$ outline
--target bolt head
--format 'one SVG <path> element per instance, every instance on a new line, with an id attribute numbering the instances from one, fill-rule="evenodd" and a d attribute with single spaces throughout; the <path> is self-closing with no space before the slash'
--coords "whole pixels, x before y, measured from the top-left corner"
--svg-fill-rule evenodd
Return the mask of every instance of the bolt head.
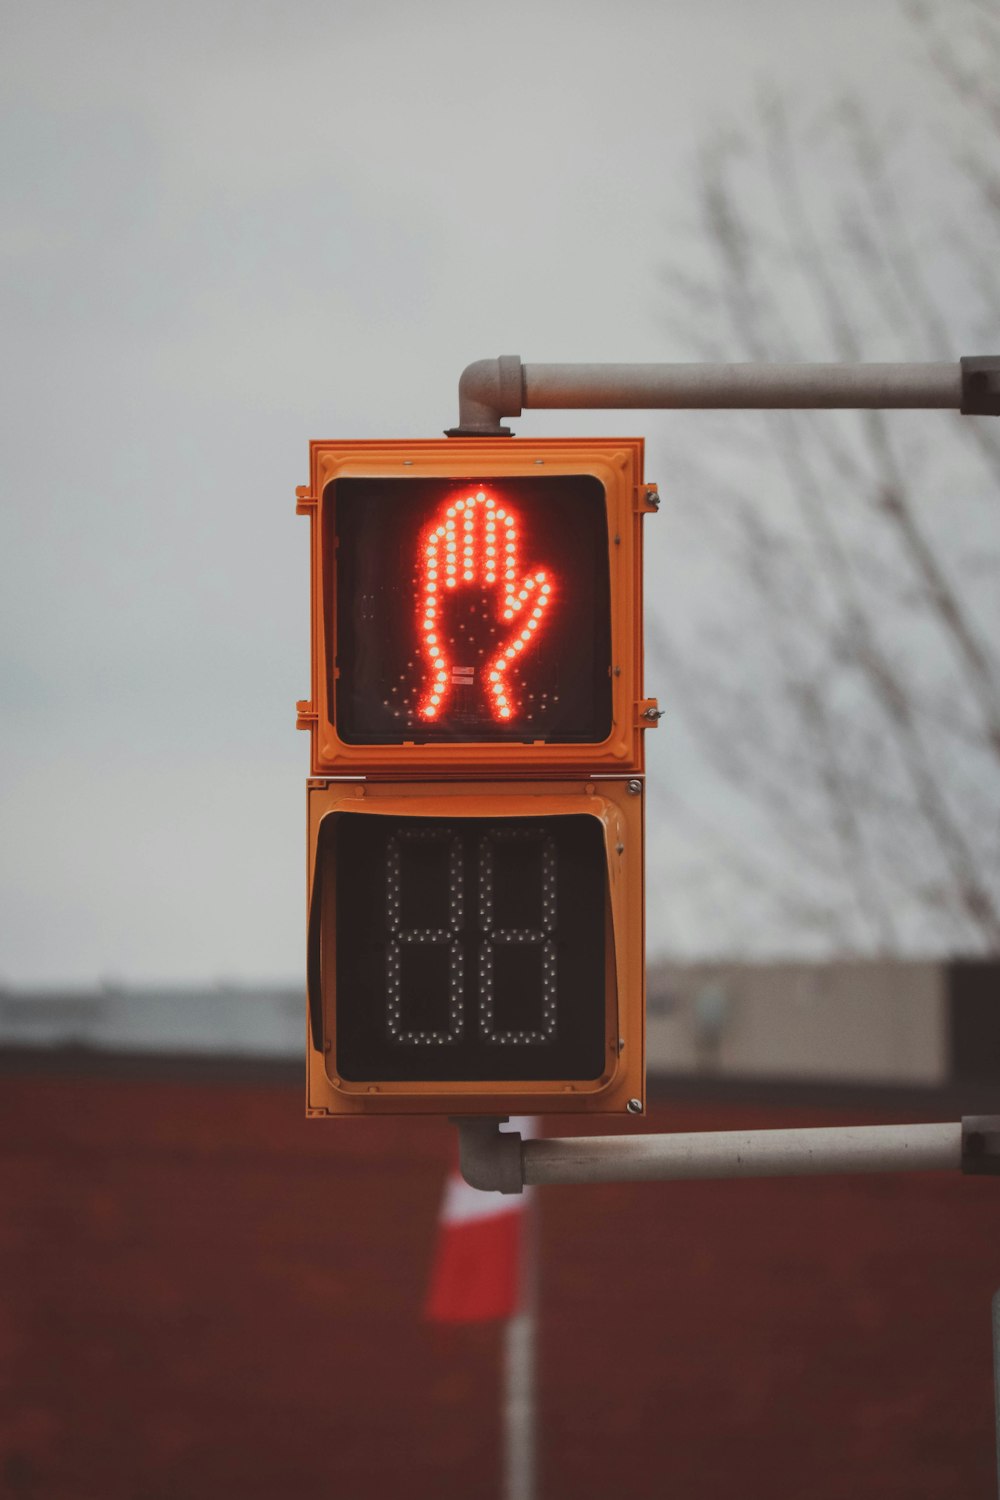
<path id="1" fill-rule="evenodd" d="M 642 1104 L 640 1099 L 634 1097 L 628 1100 L 626 1107 L 627 1111 L 631 1114 L 640 1114 L 642 1111 Z"/>
<path id="2" fill-rule="evenodd" d="M 642 791 L 642 782 L 638 779 L 629 779 L 627 786 L 627 790 L 630 795 L 640 795 Z"/>

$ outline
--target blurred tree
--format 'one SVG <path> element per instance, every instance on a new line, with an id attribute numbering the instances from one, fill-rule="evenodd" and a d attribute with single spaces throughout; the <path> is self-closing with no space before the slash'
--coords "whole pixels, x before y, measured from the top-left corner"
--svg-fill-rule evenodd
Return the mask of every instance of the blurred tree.
<path id="1" fill-rule="evenodd" d="M 679 456 L 673 486 L 677 502 L 678 614 L 652 616 L 647 635 L 658 688 L 715 778 L 716 796 L 670 810 L 690 820 L 688 879 L 711 905 L 719 949 L 843 952 L 1000 951 L 1000 421 L 944 414 L 805 413 L 718 417 L 719 442 Z M 700 155 L 697 189 L 700 256 L 697 273 L 672 266 L 666 274 L 673 355 L 709 360 L 940 359 L 1000 350 L 1000 8 L 986 0 L 956 0 L 939 8 L 914 0 L 907 8 L 931 89 L 938 89 L 949 128 L 931 142 L 881 122 L 850 101 L 793 124 L 782 100 L 767 98 L 754 125 L 715 138 Z M 747 894 L 741 926 L 708 864 L 719 859 Z M 727 802 L 724 832 L 718 825 L 719 791 Z"/>

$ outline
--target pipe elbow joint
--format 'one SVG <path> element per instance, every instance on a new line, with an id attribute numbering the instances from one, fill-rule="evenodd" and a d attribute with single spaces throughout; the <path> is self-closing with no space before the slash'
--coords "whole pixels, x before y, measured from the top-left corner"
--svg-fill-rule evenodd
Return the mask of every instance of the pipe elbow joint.
<path id="1" fill-rule="evenodd" d="M 477 360 L 466 367 L 459 380 L 459 426 L 448 430 L 447 436 L 510 436 L 512 431 L 501 424 L 504 416 L 520 416 L 522 409 L 523 385 L 522 363 L 519 356 L 501 356 L 495 359 Z"/>
<path id="2" fill-rule="evenodd" d="M 518 1132 L 501 1132 L 499 1128 L 501 1121 L 494 1118 L 460 1118 L 456 1120 L 459 1137 L 459 1163 L 462 1176 L 470 1186 L 481 1191 L 496 1191 L 509 1194 L 523 1192 L 522 1141 Z"/>

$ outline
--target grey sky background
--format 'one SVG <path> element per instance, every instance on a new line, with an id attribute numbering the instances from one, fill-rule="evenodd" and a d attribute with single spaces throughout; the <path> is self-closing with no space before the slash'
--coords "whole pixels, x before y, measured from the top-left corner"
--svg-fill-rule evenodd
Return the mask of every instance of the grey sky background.
<path id="1" fill-rule="evenodd" d="M 701 252 L 691 202 L 698 147 L 716 129 L 750 119 L 762 85 L 811 111 L 849 91 L 891 129 L 929 213 L 948 210 L 954 126 L 946 100 L 930 91 L 913 33 L 891 0 L 688 0 L 507 4 L 127 3 L 3 4 L 2 105 L 3 504 L 0 513 L 0 840 L 0 981 L 281 977 L 302 970 L 306 737 L 294 734 L 294 701 L 308 690 L 307 524 L 294 516 L 294 485 L 306 481 L 309 438 L 432 437 L 455 420 L 457 375 L 469 360 L 508 352 L 539 360 L 687 358 L 666 332 L 665 261 L 697 264 Z M 702 785 L 706 772 L 671 719 L 651 738 L 650 933 L 653 951 L 712 951 L 713 925 L 670 882 L 686 850 L 654 788 Z M 719 439 L 718 419 L 692 414 L 532 413 L 514 425 L 522 434 L 645 434 L 648 472 L 667 496 L 691 446 Z M 647 593 L 666 628 L 710 580 L 672 548 L 670 504 L 648 529 Z M 962 334 L 963 289 L 942 287 Z"/>

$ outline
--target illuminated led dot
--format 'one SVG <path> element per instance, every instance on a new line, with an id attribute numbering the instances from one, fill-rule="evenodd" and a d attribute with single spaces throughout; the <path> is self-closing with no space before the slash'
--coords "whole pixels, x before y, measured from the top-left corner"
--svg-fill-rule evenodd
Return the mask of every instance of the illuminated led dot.
<path id="1" fill-rule="evenodd" d="M 502 658 L 497 660 L 497 668 L 501 671 L 505 669 L 506 663 L 505 659 Z"/>
<path id="2" fill-rule="evenodd" d="M 526 628 L 521 634 L 521 640 L 526 642 L 529 638 L 529 632 Z"/>
<path id="3" fill-rule="evenodd" d="M 470 571 L 465 571 L 463 574 L 463 579 L 466 581 L 472 581 L 473 577 L 473 573 Z"/>
<path id="4" fill-rule="evenodd" d="M 509 554 L 513 554 L 516 549 L 514 543 L 508 541 L 505 545 L 505 551 Z"/>
<path id="5" fill-rule="evenodd" d="M 456 584 L 455 578 L 449 577 L 446 581 L 448 588 L 454 588 Z"/>
<path id="6" fill-rule="evenodd" d="M 503 509 L 498 509 L 496 513 L 498 518 L 503 519 L 506 513 Z"/>
<path id="7" fill-rule="evenodd" d="M 449 507 L 447 511 L 447 517 L 454 517 L 456 513 L 455 507 Z"/>
<path id="8" fill-rule="evenodd" d="M 449 575 L 453 575 L 456 571 L 456 566 L 454 562 L 449 562 L 446 568 L 446 573 Z"/>
<path id="9" fill-rule="evenodd" d="M 542 614 L 542 610 L 540 607 L 536 607 L 532 612 L 532 616 L 536 620 L 540 618 Z"/>
<path id="10" fill-rule="evenodd" d="M 444 537 L 445 533 L 445 526 L 439 526 L 434 533 L 435 538 L 440 538 Z"/>
<path id="11" fill-rule="evenodd" d="M 476 500 L 480 502 L 484 501 L 485 497 L 485 493 L 481 490 L 476 493 Z"/>
<path id="12" fill-rule="evenodd" d="M 513 611 L 508 607 L 503 614 L 503 618 L 508 620 L 513 618 Z"/>
<path id="13" fill-rule="evenodd" d="M 428 579 L 432 581 L 436 579 L 438 575 L 436 568 L 428 569 Z"/>
<path id="14" fill-rule="evenodd" d="M 496 670 L 492 670 L 489 675 L 491 682 L 498 682 L 500 679 L 500 673 Z"/>
<path id="15" fill-rule="evenodd" d="M 424 711 L 426 717 L 434 717 L 437 711 L 436 707 L 432 705 L 428 705 Z"/>
<path id="16" fill-rule="evenodd" d="M 550 591 L 550 586 L 547 584 L 542 584 L 542 590 L 543 594 L 548 595 Z"/>
<path id="17" fill-rule="evenodd" d="M 500 716 L 505 719 L 510 717 L 510 709 L 504 705 L 500 710 Z"/>
<path id="18" fill-rule="evenodd" d="M 436 646 L 430 646 L 429 653 L 432 658 L 437 658 L 440 654 L 440 649 Z"/>
<path id="19" fill-rule="evenodd" d="M 449 540 L 446 548 L 448 555 L 454 554 L 457 550 L 455 540 Z"/>
<path id="20" fill-rule="evenodd" d="M 429 558 L 433 559 L 436 555 L 436 547 L 432 544 L 426 548 L 426 554 Z"/>
<path id="21" fill-rule="evenodd" d="M 496 547 L 489 545 L 486 548 L 486 553 L 487 557 L 495 557 L 496 553 Z"/>
<path id="22" fill-rule="evenodd" d="M 437 586 L 435 582 L 430 582 L 427 586 L 427 591 L 428 595 L 434 595 L 436 592 Z"/>
<path id="23" fill-rule="evenodd" d="M 495 582 L 495 573 L 486 573 L 486 582 L 491 583 Z"/>
<path id="24" fill-rule="evenodd" d="M 495 695 L 502 697 L 504 694 L 504 689 L 502 684 L 498 683 L 493 689 Z"/>
<path id="25" fill-rule="evenodd" d="M 523 648 L 523 643 L 519 640 L 514 640 L 513 647 L 514 651 L 521 651 Z"/>
<path id="26" fill-rule="evenodd" d="M 512 648 L 507 648 L 504 654 L 506 659 L 511 659 L 514 653 Z"/>
<path id="27" fill-rule="evenodd" d="M 520 590 L 518 595 L 519 599 L 523 601 L 527 599 L 528 595 L 526 589 Z"/>
<path id="28" fill-rule="evenodd" d="M 528 630 L 531 631 L 535 630 L 537 627 L 537 622 L 533 619 L 528 622 Z"/>
<path id="29" fill-rule="evenodd" d="M 460 500 L 456 505 L 456 510 L 460 511 L 464 511 L 466 504 L 466 500 Z M 449 514 L 453 514 L 453 512 L 449 511 Z"/>

